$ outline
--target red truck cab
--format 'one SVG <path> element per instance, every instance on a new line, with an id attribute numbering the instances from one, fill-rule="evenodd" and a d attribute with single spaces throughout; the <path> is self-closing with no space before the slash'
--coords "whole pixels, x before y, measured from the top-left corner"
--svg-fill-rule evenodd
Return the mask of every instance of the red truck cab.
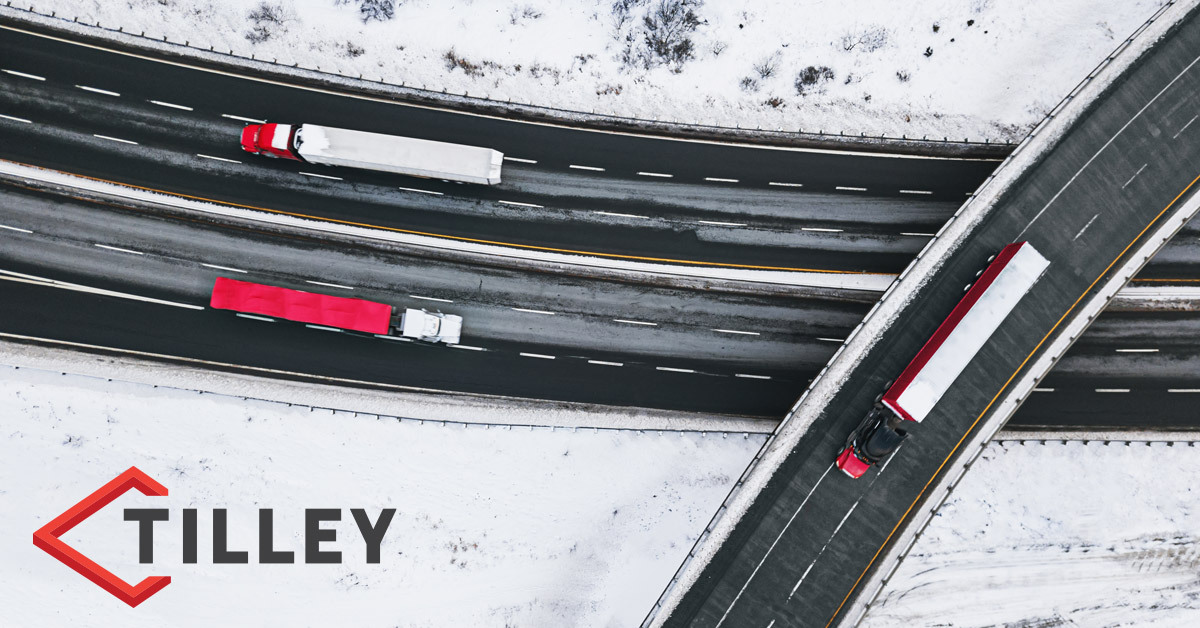
<path id="1" fill-rule="evenodd" d="M 266 156 L 296 160 L 301 160 L 292 150 L 293 138 L 296 132 L 295 125 L 268 123 L 266 124 L 252 124 L 244 127 L 241 137 L 241 146 L 245 151 Z"/>

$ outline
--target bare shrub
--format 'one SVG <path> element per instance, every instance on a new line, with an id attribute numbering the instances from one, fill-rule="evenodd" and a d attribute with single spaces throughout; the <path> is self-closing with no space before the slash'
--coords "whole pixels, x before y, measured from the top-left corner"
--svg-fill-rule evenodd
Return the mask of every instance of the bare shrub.
<path id="1" fill-rule="evenodd" d="M 798 94 L 802 96 L 815 93 L 822 93 L 825 89 L 825 85 L 835 77 L 834 71 L 830 68 L 826 66 L 814 66 L 810 65 L 799 72 L 795 80 L 794 85 Z"/>
<path id="2" fill-rule="evenodd" d="M 840 38 L 840 43 L 843 50 L 848 51 L 858 50 L 867 53 L 873 52 L 887 45 L 889 39 L 890 31 L 883 26 L 875 25 L 864 29 L 860 31 L 856 30 L 845 34 Z"/>
<path id="3" fill-rule="evenodd" d="M 351 41 L 347 41 L 344 46 L 347 58 L 356 58 L 362 56 L 366 52 L 363 47 Z"/>
<path id="4" fill-rule="evenodd" d="M 899 70 L 895 73 L 897 77 L 900 82 L 908 82 L 911 76 L 907 70 Z"/>
<path id="5" fill-rule="evenodd" d="M 721 41 L 717 41 L 712 43 L 710 49 L 714 57 L 718 57 L 725 51 L 727 47 L 727 43 Z"/>
<path id="6" fill-rule="evenodd" d="M 509 19 L 512 26 L 522 22 L 536 20 L 543 16 L 542 12 L 532 5 L 527 5 L 522 8 L 513 7 L 510 13 Z"/>
<path id="7" fill-rule="evenodd" d="M 745 92 L 757 92 L 760 86 L 759 81 L 752 77 L 748 76 L 741 79 L 738 86 Z"/>
<path id="8" fill-rule="evenodd" d="M 777 96 L 773 96 L 762 103 L 769 106 L 773 108 L 780 108 L 784 106 L 785 102 L 783 99 Z"/>
<path id="9" fill-rule="evenodd" d="M 692 7 L 699 7 L 701 0 L 660 0 L 643 19 L 645 45 L 660 62 L 670 66 L 677 72 L 681 70 L 682 64 L 694 57 L 694 44 L 689 37 L 702 22 Z"/>
<path id="10" fill-rule="evenodd" d="M 336 5 L 354 4 L 358 7 L 359 15 L 364 23 L 372 21 L 388 21 L 394 18 L 397 0 L 335 0 Z"/>
<path id="11" fill-rule="evenodd" d="M 778 51 L 764 58 L 753 66 L 754 71 L 763 79 L 769 78 L 775 74 L 779 62 L 780 56 Z"/>
<path id="12" fill-rule="evenodd" d="M 278 31 L 286 30 L 286 22 L 293 19 L 280 3 L 271 3 L 264 1 L 249 12 L 248 18 L 252 23 L 250 31 L 245 35 L 246 39 L 253 43 L 261 43 L 273 38 Z"/>
<path id="13" fill-rule="evenodd" d="M 477 77 L 483 75 L 482 66 L 457 55 L 455 50 L 452 48 L 443 55 L 448 71 L 452 71 L 456 68 L 463 70 L 467 75 Z"/>

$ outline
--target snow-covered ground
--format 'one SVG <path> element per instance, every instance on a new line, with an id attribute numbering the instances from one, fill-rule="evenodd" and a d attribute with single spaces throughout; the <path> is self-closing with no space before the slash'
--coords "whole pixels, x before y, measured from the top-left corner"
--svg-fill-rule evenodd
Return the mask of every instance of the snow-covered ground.
<path id="1" fill-rule="evenodd" d="M 392 5 L 391 0 L 32 0 L 20 3 L 41 12 L 170 40 L 345 74 L 412 86 L 579 111 L 734 127 L 940 137 L 1017 141 L 1111 50 L 1164 4 L 1159 0 L 1054 0 L 925 0 L 921 2 L 815 0 L 666 1 L 664 5 L 681 7 L 672 20 L 659 17 L 662 0 L 499 0 L 492 2 L 409 0 L 396 4 L 392 19 L 363 21 L 360 5 Z M 647 37 L 667 32 L 675 35 L 659 39 L 656 53 Z"/>
<path id="2" fill-rule="evenodd" d="M 0 592 L 4 626 L 354 625 L 361 626 L 631 626 L 640 621 L 764 436 L 758 435 L 487 427 L 398 420 L 149 386 L 28 368 L 0 367 Z M 937 515 L 865 619 L 865 626 L 1192 626 L 1199 611 L 1200 448 L 1190 445 L 1004 442 L 991 444 Z M 132 610 L 32 545 L 32 532 L 133 464 L 167 486 L 170 497 L 150 499 L 130 492 L 66 535 L 65 540 L 130 582 L 152 575 L 171 575 L 173 584 Z M 342 508 L 336 541 L 321 547 L 345 552 L 343 564 L 257 565 L 257 509 L 274 508 L 275 549 L 292 550 L 303 561 L 304 508 Z M 349 508 L 364 508 L 372 519 L 385 507 L 397 508 L 377 564 L 367 564 Z M 137 524 L 122 520 L 122 510 L 128 508 L 170 508 L 171 520 L 156 525 L 154 565 L 137 564 Z M 230 549 L 249 550 L 250 565 L 211 564 L 212 508 L 229 509 Z M 182 564 L 181 515 L 183 507 L 199 510 L 199 563 Z"/>
<path id="3" fill-rule="evenodd" d="M 765 435 L 462 426 L 323 411 L 30 369 L 0 366 L 0 625 L 7 626 L 614 626 L 639 623 Z M 173 583 L 133 610 L 31 544 L 31 533 L 132 465 L 168 487 L 168 498 L 128 493 L 67 534 L 66 541 L 128 581 L 169 574 Z M 321 548 L 345 552 L 343 564 L 304 564 L 305 508 L 343 508 L 336 539 Z M 383 543 L 380 564 L 366 564 L 363 542 L 348 509 L 364 508 L 372 521 L 387 507 L 398 509 Z M 170 520 L 156 525 L 153 565 L 138 564 L 137 524 L 121 520 L 129 508 L 170 508 Z M 295 551 L 299 564 L 257 565 L 257 509 L 274 508 L 275 548 Z M 228 508 L 230 549 L 249 550 L 250 564 L 211 564 L 212 508 Z M 199 563 L 182 564 L 182 508 L 199 509 Z"/>
<path id="4" fill-rule="evenodd" d="M 1094 628 L 1123 626 L 1194 627 L 1200 620 L 1200 445 L 1156 443 L 1108 444 L 1013 442 L 992 442 L 939 511 L 887 585 L 861 625 L 871 628 L 902 626 L 1013 627 L 1085 626 Z"/>

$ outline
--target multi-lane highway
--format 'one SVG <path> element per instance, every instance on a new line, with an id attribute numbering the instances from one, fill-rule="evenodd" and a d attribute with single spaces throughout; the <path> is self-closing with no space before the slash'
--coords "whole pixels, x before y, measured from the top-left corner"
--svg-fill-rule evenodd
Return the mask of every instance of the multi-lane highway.
<path id="1" fill-rule="evenodd" d="M 1200 129 L 1192 123 L 1200 114 L 1195 95 L 1200 89 L 1200 20 L 1193 11 L 1175 30 L 1122 75 L 1034 165 L 1004 191 L 986 217 L 970 226 L 966 239 L 948 257 L 864 353 L 827 405 L 814 409 L 814 421 L 763 482 L 751 505 L 716 537 L 724 540 L 713 558 L 692 573 L 698 576 L 664 623 L 670 626 L 828 626 L 844 620 L 847 606 L 896 533 L 956 457 L 1005 388 L 1057 340 L 1056 331 L 1099 286 L 1126 278 L 1114 274 L 1141 246 L 1161 246 L 1161 240 L 1146 241 L 1163 218 L 1192 205 L 1200 172 Z M 1051 261 L 1049 269 L 925 420 L 883 468 L 855 481 L 836 471 L 830 462 L 869 408 L 875 393 L 900 372 L 951 309 L 984 261 L 1004 244 L 1027 239 Z"/>
<path id="2" fill-rule="evenodd" d="M 763 148 L 597 132 L 466 115 L 320 91 L 147 60 L 0 28 L 0 130 L 9 140 L 0 145 L 1 158 L 172 192 L 265 208 L 457 237 L 612 255 L 721 264 L 850 271 L 898 272 L 998 161 L 925 158 Z M 494 187 L 459 185 L 350 169 L 340 170 L 243 154 L 236 140 L 245 121 L 266 120 L 309 122 L 495 147 L 507 155 L 502 185 Z"/>

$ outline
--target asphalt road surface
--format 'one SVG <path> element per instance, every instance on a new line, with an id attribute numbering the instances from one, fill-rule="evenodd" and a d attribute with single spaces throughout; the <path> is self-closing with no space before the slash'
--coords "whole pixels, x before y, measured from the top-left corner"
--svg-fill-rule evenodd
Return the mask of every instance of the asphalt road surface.
<path id="1" fill-rule="evenodd" d="M 1106 93 L 1042 161 L 1007 193 L 998 206 L 916 297 L 876 344 L 771 479 L 667 622 L 667 626 L 823 626 L 846 621 L 843 611 L 876 560 L 945 467 L 997 397 L 1087 294 L 1109 278 L 1108 273 L 1165 211 L 1191 198 L 1200 168 L 1200 125 L 1190 124 L 1200 113 L 1195 94 L 1200 91 L 1200 20 L 1193 14 Z M 988 256 L 1007 243 L 1027 239 L 1052 262 L 1049 268 L 925 420 L 883 468 L 854 481 L 832 468 L 833 459 L 887 380 L 896 376 L 945 317 Z M 1148 415 L 1181 392 L 1146 397 Z"/>
<path id="2" fill-rule="evenodd" d="M 772 267 L 897 273 L 998 162 L 829 153 L 662 139 L 523 123 L 324 93 L 176 66 L 0 29 L 0 158 L 176 193 L 275 210 L 515 245 L 671 260 Z M 454 184 L 349 168 L 331 168 L 251 155 L 240 150 L 237 137 L 246 120 L 316 123 L 492 147 L 507 154 L 502 184 L 493 187 Z"/>

